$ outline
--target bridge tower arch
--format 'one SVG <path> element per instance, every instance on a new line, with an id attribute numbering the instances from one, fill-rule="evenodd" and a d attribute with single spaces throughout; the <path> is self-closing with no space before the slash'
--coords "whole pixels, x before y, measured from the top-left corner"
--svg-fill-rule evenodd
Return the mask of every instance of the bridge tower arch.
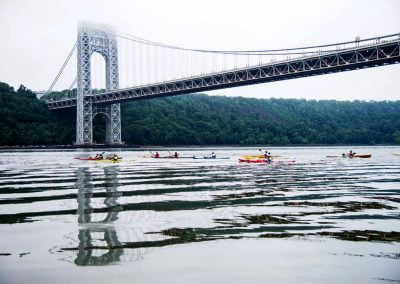
<path id="1" fill-rule="evenodd" d="M 99 53 L 104 58 L 106 70 L 106 91 L 118 89 L 119 85 L 118 60 L 118 47 L 116 38 L 109 28 L 102 26 L 94 26 L 90 24 L 81 23 L 78 27 L 77 50 L 77 104 L 76 137 L 76 145 L 93 145 L 93 118 L 98 113 L 105 113 L 109 118 L 106 125 L 106 144 L 111 145 L 115 145 L 122 144 L 121 137 L 121 112 L 119 103 L 107 105 L 103 107 L 93 104 L 92 98 L 91 69 L 91 57 L 94 52 Z"/>

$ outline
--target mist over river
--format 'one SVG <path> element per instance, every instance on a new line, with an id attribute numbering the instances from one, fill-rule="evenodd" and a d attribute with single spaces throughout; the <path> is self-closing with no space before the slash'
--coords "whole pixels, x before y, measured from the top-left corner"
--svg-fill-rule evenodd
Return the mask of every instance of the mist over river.
<path id="1" fill-rule="evenodd" d="M 196 148 L 121 149 L 104 151 L 116 153 L 123 158 L 118 164 L 78 160 L 74 157 L 91 156 L 103 150 L 0 150 L 0 283 L 256 283 L 400 283 L 400 147 L 275 147 L 267 149 L 275 156 L 273 164 L 256 164 L 238 163 L 239 156 L 246 154 L 260 154 L 259 148 L 243 147 Z M 159 151 L 163 157 L 178 151 L 182 159 L 149 159 L 150 152 Z M 372 154 L 371 158 L 342 158 L 341 154 L 350 150 L 363 154 Z M 213 151 L 219 156 L 230 159 L 193 159 L 189 157 L 209 155 Z"/>

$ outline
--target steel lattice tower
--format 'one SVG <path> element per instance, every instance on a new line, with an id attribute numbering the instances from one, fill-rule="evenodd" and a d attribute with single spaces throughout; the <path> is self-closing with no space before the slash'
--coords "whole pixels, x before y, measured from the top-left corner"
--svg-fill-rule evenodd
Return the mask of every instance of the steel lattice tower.
<path id="1" fill-rule="evenodd" d="M 118 89 L 119 85 L 118 62 L 118 48 L 117 41 L 114 35 L 102 27 L 96 27 L 86 24 L 80 24 L 78 28 L 77 49 L 77 67 L 78 71 L 77 80 L 77 120 L 76 145 L 89 145 L 93 144 L 93 129 L 92 122 L 94 117 L 98 114 L 102 113 L 106 115 L 106 144 L 122 144 L 121 139 L 121 127 L 120 104 L 118 103 L 109 105 L 102 107 L 92 104 L 91 71 L 91 56 L 95 51 L 104 57 L 106 69 L 106 91 Z"/>

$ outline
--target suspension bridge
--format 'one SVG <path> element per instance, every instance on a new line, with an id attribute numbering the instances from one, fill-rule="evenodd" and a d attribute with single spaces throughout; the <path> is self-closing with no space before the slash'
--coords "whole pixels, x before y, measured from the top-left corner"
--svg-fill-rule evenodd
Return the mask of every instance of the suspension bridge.
<path id="1" fill-rule="evenodd" d="M 331 44 L 283 49 L 257 50 L 217 50 L 191 49 L 159 43 L 115 31 L 109 27 L 89 24 L 79 24 L 77 40 L 45 95 L 49 109 L 54 111 L 62 109 L 76 108 L 77 117 L 76 124 L 76 146 L 93 145 L 93 118 L 100 113 L 106 116 L 106 145 L 121 145 L 121 116 L 120 103 L 134 100 L 177 95 L 292 79 L 395 64 L 400 62 L 400 34 L 394 34 Z"/>

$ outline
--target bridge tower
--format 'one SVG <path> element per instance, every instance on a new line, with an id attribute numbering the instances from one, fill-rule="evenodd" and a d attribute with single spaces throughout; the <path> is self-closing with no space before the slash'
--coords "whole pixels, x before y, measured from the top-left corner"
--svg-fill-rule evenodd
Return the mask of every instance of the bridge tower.
<path id="1" fill-rule="evenodd" d="M 118 103 L 103 106 L 93 104 L 92 100 L 91 73 L 91 57 L 94 52 L 99 53 L 105 59 L 106 85 L 106 91 L 118 89 L 119 85 L 118 62 L 118 47 L 116 38 L 110 31 L 110 29 L 103 26 L 94 26 L 90 24 L 81 23 L 78 27 L 77 50 L 77 110 L 76 145 L 84 146 L 93 144 L 93 120 L 96 115 L 101 113 L 106 115 L 106 144 L 111 145 L 115 145 L 122 144 L 121 139 L 121 127 L 120 104 Z"/>

